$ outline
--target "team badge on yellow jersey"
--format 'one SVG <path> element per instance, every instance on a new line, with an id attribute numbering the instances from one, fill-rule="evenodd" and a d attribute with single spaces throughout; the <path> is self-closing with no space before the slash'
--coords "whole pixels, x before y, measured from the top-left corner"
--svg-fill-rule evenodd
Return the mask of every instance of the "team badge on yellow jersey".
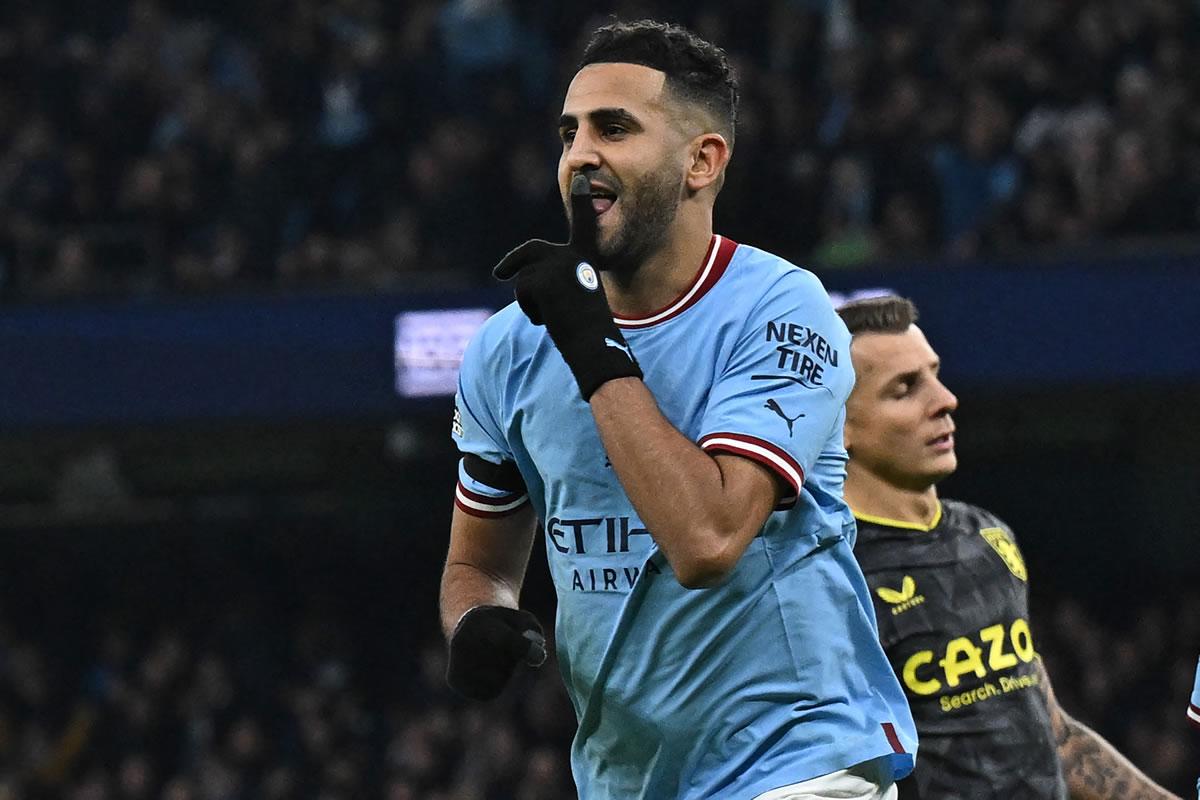
<path id="1" fill-rule="evenodd" d="M 981 528 L 979 533 L 991 546 L 1001 558 L 1010 571 L 1018 578 L 1023 581 L 1027 581 L 1027 573 L 1024 561 L 1016 545 L 1003 529 L 998 527 Z"/>

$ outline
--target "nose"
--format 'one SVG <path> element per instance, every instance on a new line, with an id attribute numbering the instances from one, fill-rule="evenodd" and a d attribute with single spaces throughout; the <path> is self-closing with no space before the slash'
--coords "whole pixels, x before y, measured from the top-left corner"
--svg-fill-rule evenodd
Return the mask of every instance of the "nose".
<path id="1" fill-rule="evenodd" d="M 939 417 L 949 414 L 956 410 L 958 405 L 958 400 L 955 394 L 952 392 L 939 380 L 937 382 L 936 403 L 934 416 Z"/>
<path id="2" fill-rule="evenodd" d="M 580 125 L 564 157 L 566 166 L 571 173 L 594 169 L 599 166 L 600 160 L 596 138 L 592 133 L 587 125 Z"/>

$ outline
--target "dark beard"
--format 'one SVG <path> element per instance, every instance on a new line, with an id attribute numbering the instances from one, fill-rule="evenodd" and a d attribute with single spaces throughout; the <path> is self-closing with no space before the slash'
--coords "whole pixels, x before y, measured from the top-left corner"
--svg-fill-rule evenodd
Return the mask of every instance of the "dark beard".
<path id="1" fill-rule="evenodd" d="M 599 246 L 600 268 L 613 274 L 620 283 L 627 283 L 642 265 L 664 242 L 666 234 L 675 218 L 681 201 L 680 179 L 677 174 L 665 172 L 650 176 L 636 188 L 621 195 L 619 201 L 622 205 L 623 224 L 611 239 Z"/>

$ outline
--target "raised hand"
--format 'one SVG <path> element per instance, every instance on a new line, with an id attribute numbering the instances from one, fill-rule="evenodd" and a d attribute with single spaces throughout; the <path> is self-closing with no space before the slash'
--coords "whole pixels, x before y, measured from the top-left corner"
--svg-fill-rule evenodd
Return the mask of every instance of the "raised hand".
<path id="1" fill-rule="evenodd" d="M 544 325 L 577 381 L 583 399 L 588 400 L 596 389 L 610 379 L 643 376 L 628 344 L 613 320 L 601 280 L 598 265 L 597 225 L 588 177 L 576 173 L 570 185 L 570 240 L 562 245 L 538 239 L 528 241 L 508 253 L 492 271 L 499 280 L 515 279 L 515 294 L 519 306 L 533 324 Z"/>

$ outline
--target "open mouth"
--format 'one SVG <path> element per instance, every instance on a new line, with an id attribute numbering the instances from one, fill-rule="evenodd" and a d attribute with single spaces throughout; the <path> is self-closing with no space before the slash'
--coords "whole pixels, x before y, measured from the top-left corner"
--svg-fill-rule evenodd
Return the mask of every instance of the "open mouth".
<path id="1" fill-rule="evenodd" d="M 592 200 L 593 208 L 598 216 L 603 214 L 609 210 L 615 204 L 617 197 L 615 193 L 606 187 L 593 184 L 592 189 Z"/>
<path id="2" fill-rule="evenodd" d="M 950 432 L 930 440 L 927 444 L 937 450 L 942 451 L 952 449 L 954 445 L 954 432 Z"/>

